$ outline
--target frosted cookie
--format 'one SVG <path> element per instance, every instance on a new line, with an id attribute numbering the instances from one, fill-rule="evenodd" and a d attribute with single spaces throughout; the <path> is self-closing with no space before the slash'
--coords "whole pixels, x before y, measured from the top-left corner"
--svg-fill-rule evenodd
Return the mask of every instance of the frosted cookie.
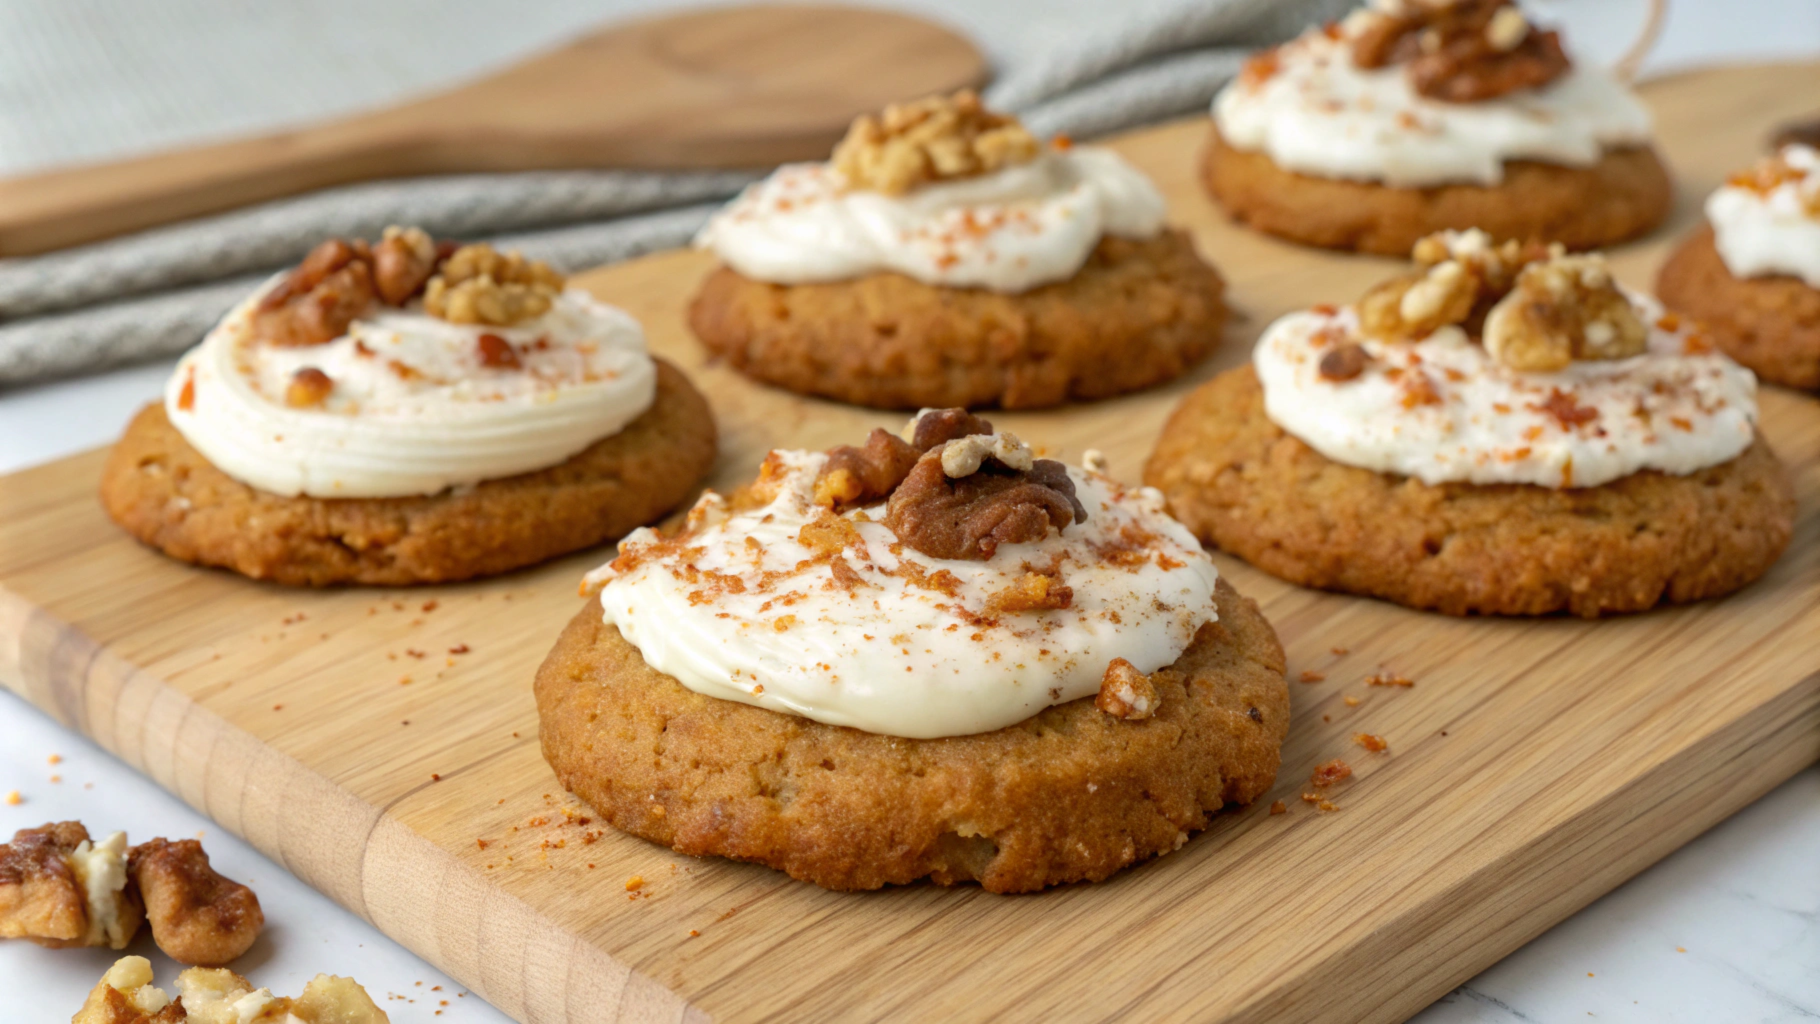
<path id="1" fill-rule="evenodd" d="M 1350 308 L 1319 307 L 1282 318 L 1265 331 L 1249 366 L 1227 372 L 1189 396 L 1171 418 L 1146 469 L 1146 481 L 1166 493 L 1172 513 L 1201 537 L 1295 584 L 1369 595 L 1447 613 L 1602 615 L 1720 596 L 1765 573 L 1790 540 L 1795 505 L 1789 476 L 1757 433 L 1756 380 L 1693 328 L 1616 285 L 1598 257 L 1547 253 L 1470 234 L 1428 240 L 1416 249 L 1423 271 L 1382 284 Z"/>
<path id="2" fill-rule="evenodd" d="M 789 164 L 748 190 L 711 220 L 696 240 L 724 264 L 710 275 L 689 309 L 690 326 L 710 351 L 749 376 L 797 392 L 882 408 L 1001 406 L 1023 408 L 1102 398 L 1155 385 L 1183 373 L 1217 345 L 1225 316 L 1222 279 L 1198 257 L 1186 233 L 1165 228 L 1165 202 L 1147 177 L 1108 149 L 1038 141 L 1013 119 L 984 110 L 970 91 L 896 107 L 857 120 L 828 163 Z"/>
<path id="3" fill-rule="evenodd" d="M 402 584 L 456 580 L 515 569 L 616 537 L 667 512 L 687 498 L 715 458 L 715 428 L 706 403 L 678 370 L 647 355 L 642 329 L 633 318 L 570 287 L 549 266 L 479 245 L 436 245 L 422 231 L 392 228 L 380 243 L 325 241 L 297 269 L 273 279 L 233 310 L 177 366 L 162 403 L 142 410 L 109 456 L 100 491 L 109 515 L 134 536 L 174 557 L 291 585 Z"/>
<path id="4" fill-rule="evenodd" d="M 1700 320 L 1725 351 L 1768 381 L 1806 390 L 1820 389 L 1820 148 L 1792 142 L 1748 171 L 1735 176 L 1706 200 L 1707 221 L 1673 253 L 1658 274 L 1657 293 L 1667 307 Z"/>
<path id="5" fill-rule="evenodd" d="M 1481 228 L 1497 238 L 1558 241 L 1575 250 L 1597 247 L 1640 235 L 1662 221 L 1672 201 L 1672 183 L 1651 144 L 1651 117 L 1641 102 L 1608 71 L 1571 62 L 1557 33 L 1532 25 L 1510 0 L 1375 0 L 1349 17 L 1258 55 L 1213 100 L 1214 131 L 1202 163 L 1205 186 L 1233 217 L 1260 230 L 1311 245 L 1401 256 L 1420 238 L 1443 229 Z"/>
<path id="6" fill-rule="evenodd" d="M 1176 849 L 1224 805 L 1252 801 L 1273 781 L 1289 714 L 1282 649 L 1266 620 L 1220 577 L 1194 537 L 1164 513 L 1160 494 L 1042 458 L 984 421 L 954 409 L 920 415 L 905 439 L 876 429 L 863 447 L 771 452 L 754 484 L 727 497 L 707 493 L 674 536 L 639 530 L 584 585 L 593 597 L 565 631 L 535 679 L 544 753 L 562 783 L 619 828 L 683 852 L 758 861 L 830 889 L 869 889 L 928 878 L 943 885 L 972 880 L 998 893 L 1104 878 L 1128 864 Z"/>

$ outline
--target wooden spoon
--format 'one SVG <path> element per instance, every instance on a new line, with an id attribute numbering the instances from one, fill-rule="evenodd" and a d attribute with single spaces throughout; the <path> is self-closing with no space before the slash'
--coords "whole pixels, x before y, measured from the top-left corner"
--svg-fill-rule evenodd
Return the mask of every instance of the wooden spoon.
<path id="1" fill-rule="evenodd" d="M 465 86 L 385 109 L 274 135 L 0 180 L 0 257 L 35 253 L 328 186 L 383 177 L 586 167 L 665 168 L 752 167 L 825 156 L 853 116 L 891 102 L 983 83 L 987 64 L 971 43 L 945 29 L 899 13 L 836 6 L 781 4 L 699 11 L 615 25 Z"/>

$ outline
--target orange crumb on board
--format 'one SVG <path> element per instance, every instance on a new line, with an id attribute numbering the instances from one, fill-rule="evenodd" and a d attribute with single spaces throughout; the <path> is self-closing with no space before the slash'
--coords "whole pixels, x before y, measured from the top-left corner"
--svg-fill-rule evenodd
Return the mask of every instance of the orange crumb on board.
<path id="1" fill-rule="evenodd" d="M 629 892 L 635 892 L 642 888 L 644 884 L 644 880 L 641 876 L 635 875 L 628 878 L 625 883 L 625 890 Z"/>
<path id="2" fill-rule="evenodd" d="M 1343 698 L 1343 702 L 1350 707 L 1357 707 L 1362 703 L 1361 699 L 1354 696 L 1348 695 Z"/>
<path id="3" fill-rule="evenodd" d="M 1311 784 L 1318 788 L 1323 788 L 1344 780 L 1352 776 L 1353 770 L 1344 760 L 1335 758 L 1316 766 L 1311 776 Z"/>
<path id="4" fill-rule="evenodd" d="M 1332 654 L 1339 656 L 1346 656 L 1349 652 L 1349 648 L 1339 646 L 1335 646 L 1330 649 Z"/>
<path id="5" fill-rule="evenodd" d="M 1380 736 L 1362 732 L 1354 735 L 1354 739 L 1361 747 L 1373 752 L 1384 752 L 1387 748 L 1387 742 Z"/>
<path id="6" fill-rule="evenodd" d="M 1366 684 L 1370 686 L 1395 687 L 1412 688 L 1415 682 L 1402 674 L 1387 670 L 1367 676 L 1365 680 Z"/>
<path id="7" fill-rule="evenodd" d="M 1269 809 L 1269 815 L 1279 815 L 1287 812 L 1287 808 L 1285 802 L 1279 799 L 1273 802 Z"/>
<path id="8" fill-rule="evenodd" d="M 1325 674 L 1314 670 L 1303 670 L 1299 676 L 1299 681 L 1303 683 L 1316 683 L 1326 680 Z"/>

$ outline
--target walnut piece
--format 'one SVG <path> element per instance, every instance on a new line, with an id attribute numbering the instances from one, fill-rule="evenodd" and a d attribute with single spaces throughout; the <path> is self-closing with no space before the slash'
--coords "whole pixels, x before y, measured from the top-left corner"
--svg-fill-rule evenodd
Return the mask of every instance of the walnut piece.
<path id="1" fill-rule="evenodd" d="M 435 270 L 438 260 L 438 246 L 427 233 L 415 227 L 388 226 L 384 230 L 381 242 L 372 247 L 374 281 L 379 297 L 388 304 L 401 307 L 423 288 Z"/>
<path id="2" fill-rule="evenodd" d="M 371 252 L 364 242 L 332 239 L 319 244 L 290 275 L 262 299 L 254 313 L 254 330 L 263 341 L 282 347 L 299 347 L 323 344 L 343 335 L 351 323 L 369 309 L 376 295 L 371 266 Z"/>
<path id="3" fill-rule="evenodd" d="M 143 898 L 148 922 L 158 947 L 173 959 L 189 965 L 220 966 L 240 957 L 253 943 L 265 924 L 258 898 L 250 889 L 215 872 L 199 842 L 190 838 L 171 842 L 159 837 L 132 849 L 127 870 Z"/>
<path id="4" fill-rule="evenodd" d="M 973 90 L 963 90 L 950 96 L 933 96 L 915 102 L 888 106 L 881 115 L 860 115 L 834 150 L 832 164 L 851 188 L 901 195 L 923 184 L 980 175 L 1036 158 L 1041 145 L 1015 118 L 987 111 Z"/>
<path id="5" fill-rule="evenodd" d="M 1161 698 L 1153 678 L 1137 671 L 1130 662 L 1122 658 L 1115 658 L 1107 665 L 1095 702 L 1096 709 L 1113 717 L 1129 721 L 1151 718 L 1160 706 Z"/>
<path id="6" fill-rule="evenodd" d="M 1318 374 L 1322 379 L 1334 382 L 1342 382 L 1355 379 L 1363 373 L 1371 358 L 1364 348 L 1357 344 L 1348 343 L 1340 345 L 1324 354 L 1318 365 Z"/>
<path id="7" fill-rule="evenodd" d="M 1559 257 L 1565 252 L 1560 246 L 1510 240 L 1497 245 L 1484 231 L 1473 229 L 1465 232 L 1445 231 L 1422 238 L 1411 252 L 1421 272 L 1392 279 L 1372 288 L 1359 303 L 1360 327 L 1367 336 L 1390 341 L 1417 341 L 1445 326 L 1460 325 L 1470 334 L 1478 333 L 1490 308 L 1510 291 L 1523 268 L 1536 261 Z"/>
<path id="8" fill-rule="evenodd" d="M 1067 609 L 1072 606 L 1073 590 L 1063 583 L 1059 572 L 1031 572 L 1025 573 L 1006 587 L 990 595 L 986 607 L 987 614 L 1019 613 L 1027 611 Z"/>
<path id="9" fill-rule="evenodd" d="M 508 326 L 543 316 L 566 284 L 564 277 L 544 262 L 527 259 L 517 252 L 500 253 L 487 244 L 471 244 L 454 251 L 427 282 L 424 294 L 425 311 L 448 322 Z"/>
<path id="10" fill-rule="evenodd" d="M 1647 347 L 1647 329 L 1627 296 L 1619 289 L 1603 259 L 1597 256 L 1566 256 L 1530 265 L 1519 274 L 1514 290 L 1491 309 L 1484 324 L 1483 341 L 1488 352 L 1499 362 L 1512 369 L 1529 372 L 1555 372 L 1566 368 L 1575 360 L 1611 360 L 1640 355 Z"/>
<path id="11" fill-rule="evenodd" d="M 992 434 L 992 424 L 961 409 L 926 410 L 910 422 L 907 440 L 882 429 L 873 429 L 863 447 L 844 445 L 829 450 L 828 458 L 815 483 L 814 501 L 821 506 L 843 509 L 887 498 L 903 481 L 923 453 L 946 442 L 977 434 Z"/>
<path id="12" fill-rule="evenodd" d="M 1403 63 L 1412 86 L 1419 95 L 1447 102 L 1469 103 L 1499 97 L 1519 90 L 1544 86 L 1564 74 L 1570 66 L 1557 32 L 1538 30 L 1530 24 L 1512 0 L 1405 0 L 1386 9 L 1368 11 L 1348 21 L 1352 59 L 1357 66 L 1368 70 Z"/>
<path id="13" fill-rule="evenodd" d="M 330 239 L 317 245 L 293 271 L 261 300 L 253 315 L 254 330 L 261 340 L 282 347 L 302 347 L 323 344 L 343 335 L 354 321 L 367 312 L 375 300 L 401 307 L 421 292 L 439 264 L 455 250 L 453 242 L 437 242 L 421 229 L 389 226 L 376 246 L 359 239 Z"/>
<path id="14" fill-rule="evenodd" d="M 247 979 L 228 969 L 193 967 L 182 972 L 176 980 L 179 996 L 171 1005 L 178 1012 L 167 1020 L 207 1024 L 389 1024 L 389 1019 L 359 984 L 348 978 L 319 974 L 309 982 L 299 997 L 278 997 L 265 988 L 255 989 Z M 154 1024 L 166 1024 L 166 1019 L 160 1017 Z"/>
<path id="15" fill-rule="evenodd" d="M 1040 541 L 1051 528 L 1059 531 L 1074 522 L 1086 522 L 1087 514 L 1062 463 L 1033 457 L 1027 470 L 1019 470 L 991 455 L 965 476 L 951 476 L 944 465 L 945 451 L 954 444 L 970 444 L 972 435 L 927 450 L 889 497 L 883 522 L 902 542 L 930 557 L 982 561 L 990 558 L 1000 545 Z"/>
<path id="16" fill-rule="evenodd" d="M 188 1019 L 182 1003 L 172 1001 L 168 993 L 153 984 L 154 978 L 149 960 L 138 955 L 118 959 L 90 992 L 84 1004 L 71 1019 L 71 1024 L 176 1024 Z"/>
<path id="17" fill-rule="evenodd" d="M 307 408 L 321 405 L 333 390 L 333 380 L 316 367 L 302 367 L 295 372 L 287 386 L 285 394 L 285 404 L 295 408 Z"/>
<path id="18" fill-rule="evenodd" d="M 106 946 L 119 950 L 130 942 L 144 917 L 137 894 L 127 886 L 125 833 L 116 832 L 96 843 L 80 822 L 68 821 L 18 831 L 10 844 L 0 845 L 0 938 L 23 938 L 51 948 Z"/>

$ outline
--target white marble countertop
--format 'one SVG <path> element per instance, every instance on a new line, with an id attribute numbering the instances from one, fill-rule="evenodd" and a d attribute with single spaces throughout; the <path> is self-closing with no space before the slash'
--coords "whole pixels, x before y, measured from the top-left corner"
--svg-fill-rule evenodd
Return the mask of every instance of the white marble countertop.
<path id="1" fill-rule="evenodd" d="M 1820 1020 L 1820 767 L 1807 769 L 1758 802 L 1525 946 L 1416 1017 L 1420 1024 L 1499 1024 L 1593 1019 L 1658 1024 L 1768 1023 Z M 0 692 L 0 792 L 18 788 L 24 803 L 0 808 L 0 836 L 50 820 L 81 818 L 97 831 L 126 828 L 132 837 L 203 835 L 212 858 L 225 873 L 256 885 L 270 924 L 255 948 L 235 966 L 258 984 L 292 995 L 318 970 L 355 976 L 365 984 L 396 1022 L 505 1023 L 506 1017 L 107 754 L 11 695 Z M 112 441 L 136 407 L 159 394 L 169 361 L 86 378 L 0 393 L 0 474 Z M 1648 70 L 1661 71 L 1705 62 L 1820 53 L 1820 4 L 1813 0 L 1680 0 Z M 33 1022 L 66 1020 L 115 955 L 108 951 L 46 951 L 22 942 L 0 943 L 0 1018 Z M 151 956 L 165 985 L 176 970 L 142 934 L 131 951 Z M 1624 0 L 1578 0 L 1612 7 Z"/>

